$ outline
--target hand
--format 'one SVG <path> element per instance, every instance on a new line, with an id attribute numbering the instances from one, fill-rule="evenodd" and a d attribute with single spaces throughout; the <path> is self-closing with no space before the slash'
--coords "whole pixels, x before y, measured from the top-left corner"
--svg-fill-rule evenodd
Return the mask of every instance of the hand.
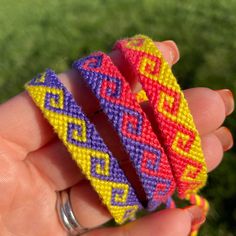
<path id="1" fill-rule="evenodd" d="M 1 236 L 50 236 L 54 235 L 65 236 L 66 232 L 59 222 L 56 210 L 56 191 L 71 188 L 70 192 L 73 209 L 78 220 L 84 227 L 93 227 L 108 221 L 111 217 L 105 207 L 101 205 L 100 200 L 71 158 L 69 153 L 58 139 L 52 129 L 25 91 L 0 106 L 0 211 L 0 220 Z M 232 135 L 227 128 L 221 126 L 226 116 L 232 112 L 234 107 L 233 99 L 229 90 L 214 91 L 206 88 L 195 88 L 184 91 L 196 124 L 202 139 L 202 147 L 205 155 L 208 171 L 212 171 L 222 160 L 223 152 L 232 147 L 233 143 Z M 126 236 L 161 235 L 170 236 L 174 235 L 185 236 L 189 234 L 192 223 L 200 223 L 200 210 L 196 206 L 184 210 L 178 209 L 165 210 L 151 214 L 127 225 L 114 228 L 99 229 L 87 234 L 89 236 L 103 236 L 107 235 L 118 236 Z M 96 102 L 88 98 L 90 92 L 75 72 L 70 71 L 59 75 L 59 77 L 75 97 L 87 115 L 92 114 L 99 109 Z M 178 49 L 171 40 L 156 44 L 166 59 L 171 66 L 178 61 L 179 56 Z M 118 52 L 113 52 L 111 56 L 116 64 L 126 75 L 131 84 L 134 91 L 140 89 L 133 76 L 128 72 Z M 108 130 L 104 125 L 102 114 L 97 114 L 92 121 L 106 135 Z"/>

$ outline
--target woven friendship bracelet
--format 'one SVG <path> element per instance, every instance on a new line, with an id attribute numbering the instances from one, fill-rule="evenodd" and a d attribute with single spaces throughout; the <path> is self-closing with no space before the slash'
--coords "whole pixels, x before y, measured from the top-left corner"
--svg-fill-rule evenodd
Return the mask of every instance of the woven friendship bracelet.
<path id="1" fill-rule="evenodd" d="M 196 128 L 186 100 L 169 66 L 152 40 L 145 36 L 141 35 L 138 35 L 132 38 L 118 41 L 115 46 L 116 49 L 120 50 L 138 78 L 149 100 L 149 102 L 153 109 L 159 130 L 160 140 L 169 159 L 176 182 L 179 197 L 184 198 L 188 198 L 190 194 L 196 193 L 199 189 L 205 185 L 207 177 L 207 170 L 201 146 L 200 137 Z M 141 98 L 145 97 L 143 94 Z"/>
<path id="2" fill-rule="evenodd" d="M 200 196 L 196 194 L 189 194 L 184 198 L 190 202 L 190 204 L 195 205 L 199 207 L 203 210 L 203 216 L 206 216 L 208 213 L 210 207 L 208 201 L 201 196 Z M 135 94 L 135 95 L 138 102 L 140 103 L 148 101 L 148 99 L 144 90 L 142 90 Z M 176 206 L 174 201 L 170 198 L 169 200 L 168 198 L 167 205 L 166 203 L 167 208 L 175 208 Z M 198 232 L 198 229 L 194 228 L 193 227 L 191 236 L 196 236 Z"/>
<path id="3" fill-rule="evenodd" d="M 129 183 L 118 163 L 106 146 L 97 132 L 94 125 L 90 123 L 80 108 L 76 103 L 72 96 L 58 79 L 55 73 L 48 69 L 44 74 L 38 76 L 31 81 L 26 85 L 26 89 L 36 104 L 41 110 L 45 117 L 53 127 L 55 131 L 63 142 L 72 156 L 72 157 L 81 169 L 84 175 L 90 180 L 91 184 L 101 198 L 102 202 L 106 205 L 116 222 L 120 224 L 129 219 L 133 219 L 137 211 L 142 208 L 133 189 Z"/>
<path id="4" fill-rule="evenodd" d="M 109 56 L 101 52 L 97 52 L 90 55 L 73 63 L 73 68 L 79 71 L 81 75 L 98 100 L 103 111 L 107 116 L 110 122 L 118 134 L 124 147 L 132 162 L 139 177 L 146 194 L 148 202 L 148 209 L 153 210 L 163 202 L 166 202 L 173 193 L 175 189 L 175 183 L 168 160 L 156 136 L 152 130 L 151 124 L 142 110 L 124 77 L 121 74 L 113 63 Z"/>

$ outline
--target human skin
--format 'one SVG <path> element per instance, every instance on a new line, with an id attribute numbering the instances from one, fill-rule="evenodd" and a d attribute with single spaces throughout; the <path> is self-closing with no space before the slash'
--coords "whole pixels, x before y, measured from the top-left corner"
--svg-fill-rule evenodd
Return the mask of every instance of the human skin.
<path id="1" fill-rule="evenodd" d="M 2 236 L 50 236 L 54 235 L 61 236 L 67 235 L 59 221 L 56 209 L 56 191 L 61 191 L 70 187 L 70 192 L 73 209 L 78 220 L 84 227 L 93 227 L 101 224 L 111 219 L 109 212 L 100 202 L 99 198 L 78 168 L 63 145 L 59 140 L 46 120 L 25 91 L 0 105 L 0 227 Z M 230 131 L 222 125 L 227 115 L 231 114 L 234 108 L 234 102 L 232 94 L 229 90 L 214 91 L 207 88 L 193 88 L 184 91 L 197 128 L 201 136 L 203 150 L 209 172 L 215 169 L 222 160 L 223 153 L 232 147 L 233 141 Z M 205 222 L 201 217 L 201 210 L 197 207 L 191 207 L 186 209 L 169 209 L 154 213 L 126 225 L 118 227 L 95 230 L 85 235 L 92 236 L 141 236 L 145 235 L 188 236 L 192 224 L 199 224 Z M 83 107 L 83 111 L 91 118 L 105 140 L 109 134 L 103 114 L 92 115 L 99 109 L 98 103 L 92 99 L 88 99 L 90 92 L 75 70 L 59 74 L 60 79 L 73 94 L 77 102 Z M 174 42 L 170 41 L 155 43 L 171 66 L 179 60 L 179 52 Z M 124 74 L 135 92 L 140 89 L 140 85 L 136 82 L 136 78 L 126 70 L 126 65 L 120 54 L 116 51 L 109 54 L 114 62 Z M 147 104 L 143 102 L 142 107 L 152 121 L 150 109 Z M 111 138 L 111 149 L 117 149 Z"/>

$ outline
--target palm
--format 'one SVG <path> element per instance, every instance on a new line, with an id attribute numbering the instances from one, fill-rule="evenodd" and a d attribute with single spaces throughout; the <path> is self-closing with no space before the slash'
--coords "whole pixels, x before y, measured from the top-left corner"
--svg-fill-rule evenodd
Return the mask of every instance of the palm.
<path id="1" fill-rule="evenodd" d="M 65 148 L 56 137 L 51 128 L 40 112 L 35 106 L 27 94 L 23 93 L 5 103 L 0 106 L 0 220 L 1 236 L 32 236 L 49 236 L 54 235 L 65 236 L 66 232 L 61 225 L 58 218 L 56 208 L 56 191 L 71 188 L 71 200 L 73 209 L 78 220 L 84 227 L 92 227 L 103 223 L 112 217 L 100 203 L 98 197 L 69 156 Z M 218 129 L 225 118 L 225 113 L 229 114 L 228 106 L 223 93 L 201 88 L 184 91 L 196 124 L 202 138 L 202 147 L 205 154 L 208 170 L 214 169 L 220 163 L 223 153 L 223 147 L 229 148 L 229 143 L 232 137 L 222 128 Z M 160 235 L 170 236 L 175 235 L 187 235 L 190 228 L 188 221 L 182 211 L 175 210 L 157 213 L 140 220 L 141 224 L 132 224 L 128 227 L 121 227 L 94 231 L 88 235 L 125 235 L 128 230 L 130 235 L 140 236 L 156 234 L 156 229 L 161 227 Z M 76 88 L 81 97 L 76 98 L 88 113 L 94 112 L 99 108 L 87 101 L 87 91 L 80 82 L 73 80 L 73 74 L 60 74 L 60 79 L 70 88 Z M 170 48 L 159 43 L 160 49 L 170 64 L 173 64 Z M 103 117 L 98 114 L 94 119 L 94 124 L 101 127 L 106 131 L 102 121 Z M 226 139 L 230 140 L 227 147 L 225 143 Z M 177 224 L 181 222 L 181 218 L 183 223 L 180 228 Z M 112 58 L 121 65 L 118 58 Z M 168 225 L 173 225 L 171 232 Z M 221 140 L 224 135 L 224 142 Z"/>
<path id="2" fill-rule="evenodd" d="M 1 155 L 0 170 L 1 168 L 0 178 L 1 182 L 0 187 L 1 196 L 0 194 L 0 218 L 1 220 L 0 225 L 4 232 L 10 232 L 2 235 L 41 235 L 39 236 L 48 235 L 54 235 L 57 231 L 57 235 L 65 235 L 60 226 L 58 220 L 55 209 L 56 194 L 46 179 L 48 178 L 43 175 L 29 162 L 22 160 L 16 160 L 14 156 L 20 156 L 19 152 L 8 147 L 9 146 L 3 140 L 0 145 Z"/>

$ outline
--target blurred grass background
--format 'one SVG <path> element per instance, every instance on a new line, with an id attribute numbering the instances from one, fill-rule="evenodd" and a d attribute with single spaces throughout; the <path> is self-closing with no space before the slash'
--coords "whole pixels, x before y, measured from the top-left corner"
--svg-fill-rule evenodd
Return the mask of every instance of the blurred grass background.
<path id="1" fill-rule="evenodd" d="M 181 61 L 173 68 L 183 88 L 198 86 L 206 86 L 213 89 L 230 88 L 236 95 L 236 61 L 235 57 L 236 49 L 236 0 L 207 0 L 203 1 L 185 0 L 95 0 L 91 1 L 77 0 L 0 0 L 0 103 L 23 90 L 23 84 L 35 75 L 48 67 L 60 72 L 68 69 L 74 59 L 95 50 L 109 51 L 116 39 L 140 33 L 146 34 L 158 40 L 172 39 L 176 41 L 181 53 Z M 208 236 L 231 236 L 236 234 L 236 148 L 225 155 L 223 164 L 210 175 L 208 186 L 202 193 L 211 201 L 211 211 L 207 222 L 201 231 L 201 235 Z M 225 121 L 227 126 L 236 134 L 236 112 Z"/>

